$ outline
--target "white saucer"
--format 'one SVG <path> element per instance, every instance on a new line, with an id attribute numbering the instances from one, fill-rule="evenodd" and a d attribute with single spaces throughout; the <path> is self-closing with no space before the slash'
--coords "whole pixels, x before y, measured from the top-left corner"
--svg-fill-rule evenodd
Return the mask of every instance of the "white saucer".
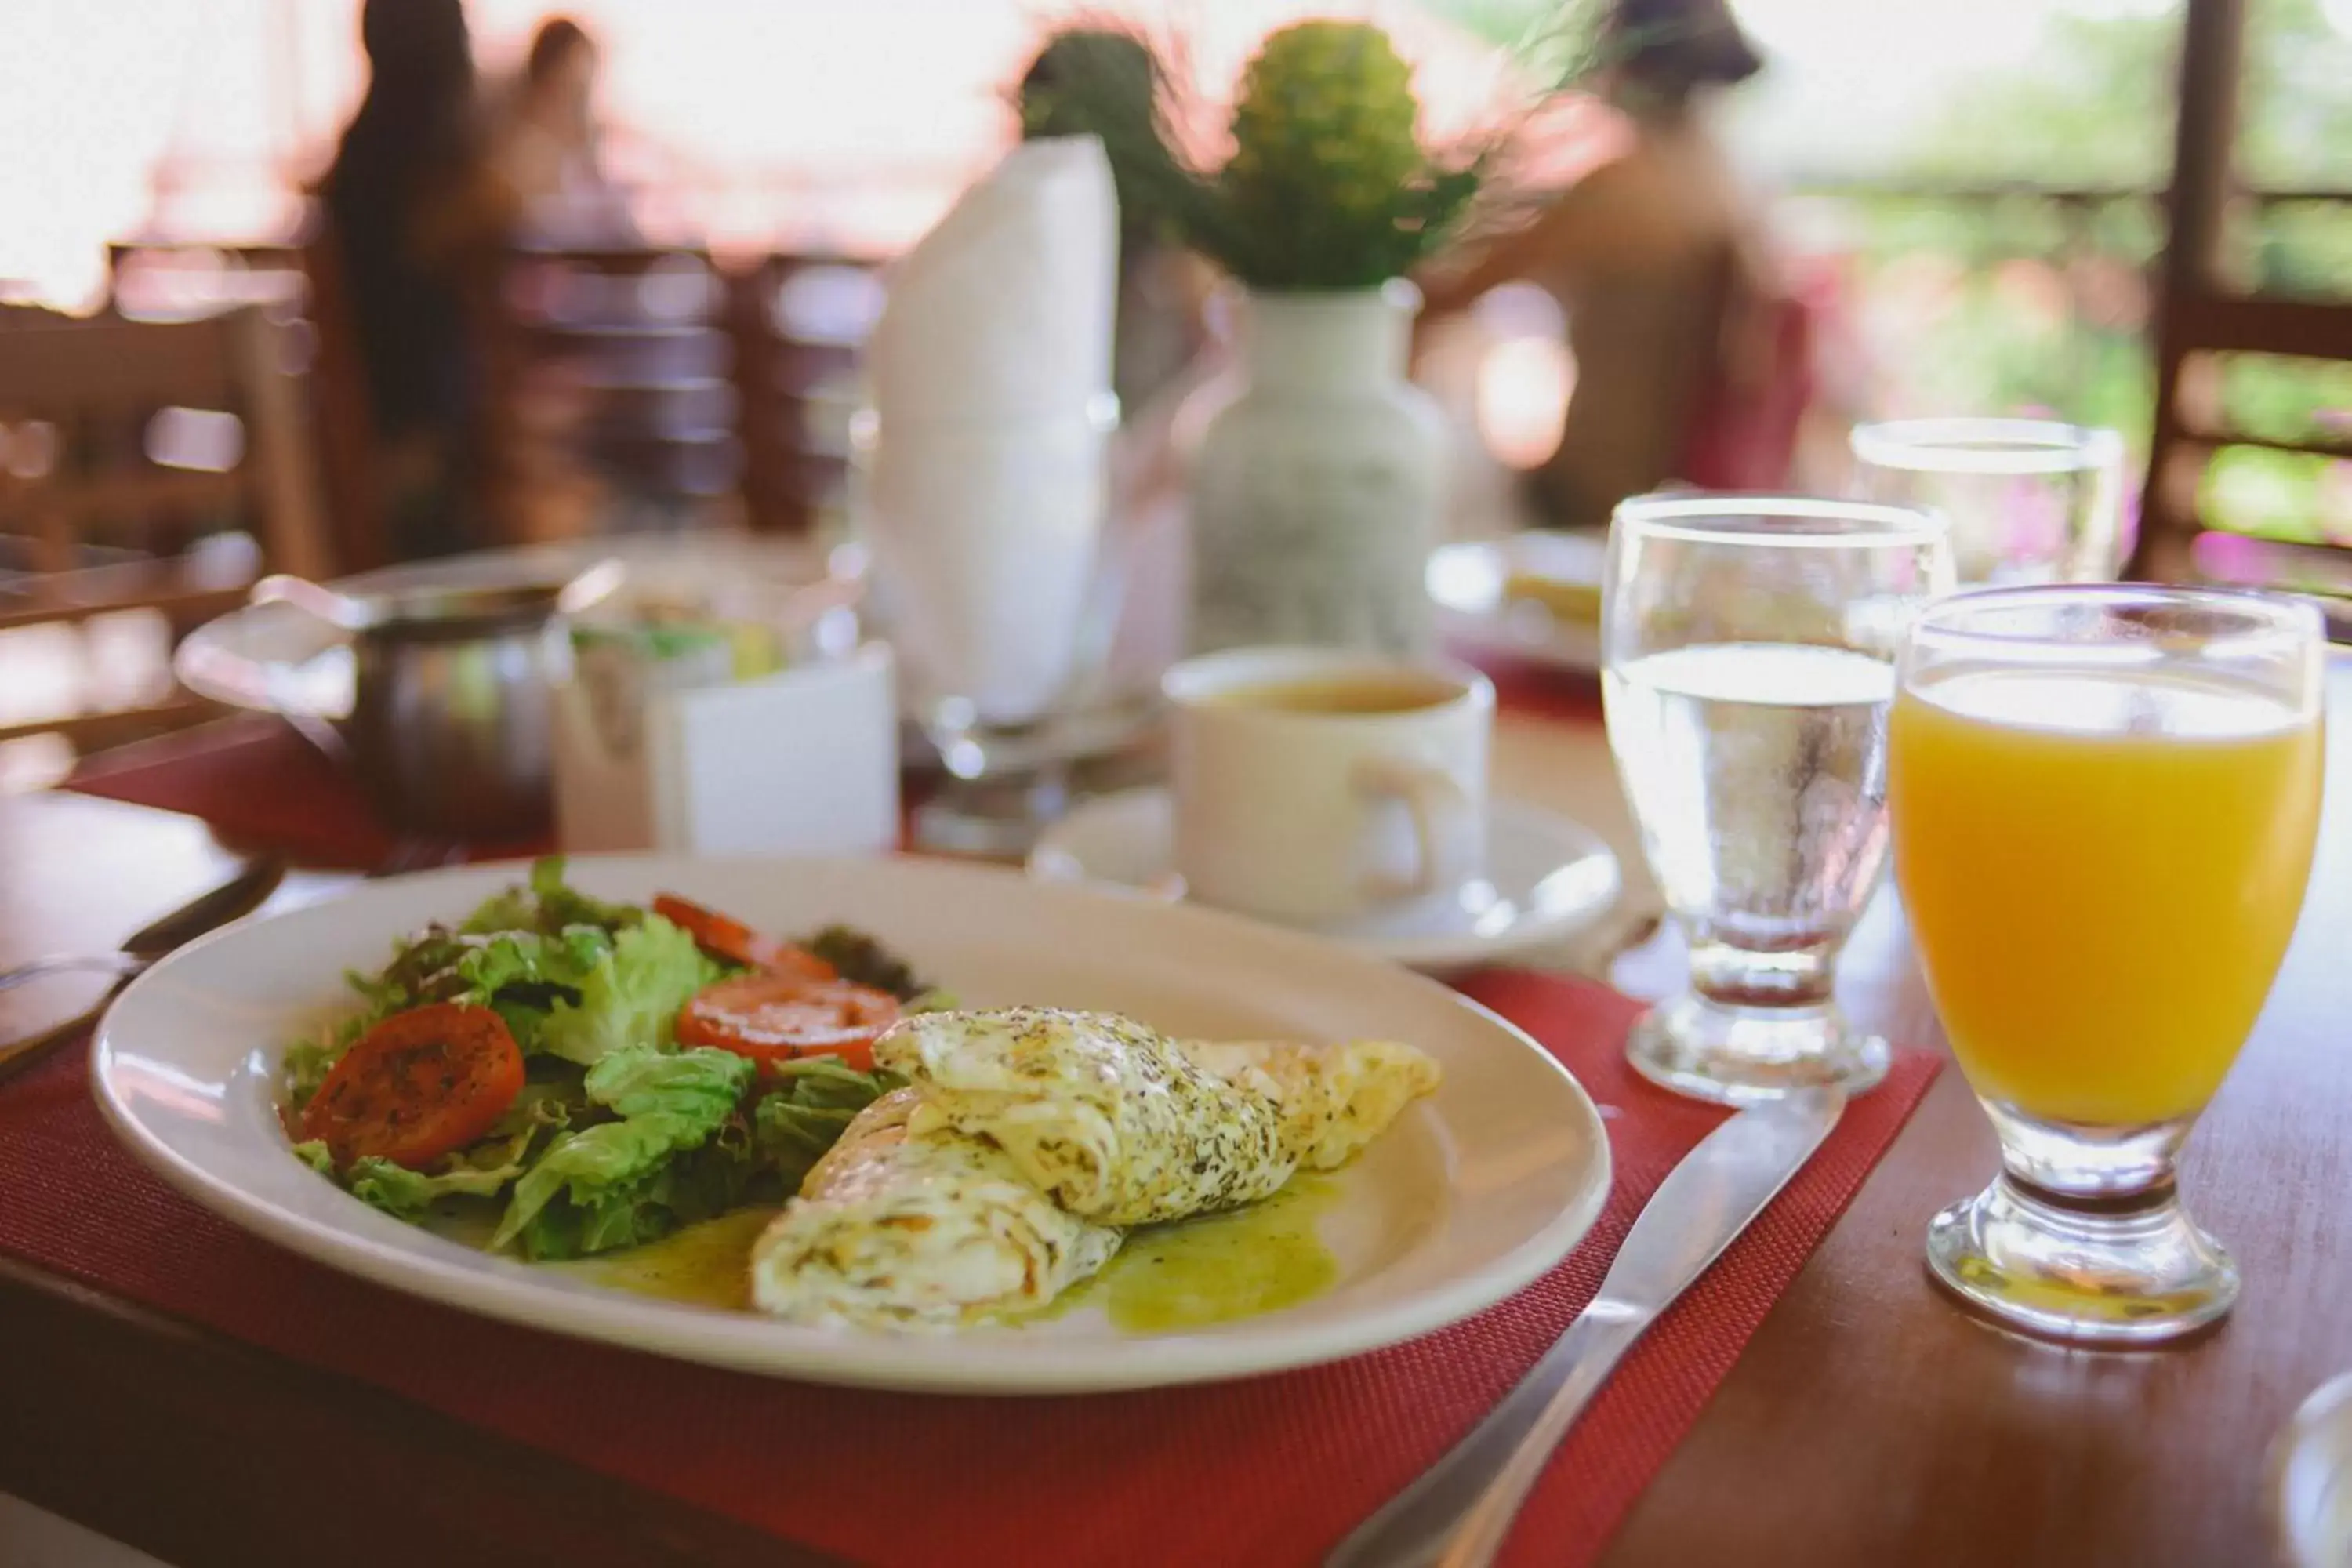
<path id="1" fill-rule="evenodd" d="M 1314 933 L 1366 954 L 1430 973 L 1448 973 L 1496 962 L 1563 942 L 1604 916 L 1616 903 L 1622 881 L 1616 856 L 1600 837 L 1581 825 L 1524 805 L 1496 801 L 1488 811 L 1486 880 L 1468 885 L 1454 900 L 1426 900 L 1315 930 Z M 1088 801 L 1045 832 L 1027 861 L 1028 874 L 1043 881 L 1109 883 L 1171 901 L 1183 898 L 1183 883 L 1172 868 L 1171 798 L 1163 787 L 1123 791 Z"/>

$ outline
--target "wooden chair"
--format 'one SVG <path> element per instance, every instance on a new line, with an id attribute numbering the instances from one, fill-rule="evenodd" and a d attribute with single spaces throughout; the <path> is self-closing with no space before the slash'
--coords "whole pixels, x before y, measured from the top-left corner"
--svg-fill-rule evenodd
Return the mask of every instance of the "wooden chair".
<path id="1" fill-rule="evenodd" d="M 392 563 L 370 396 L 341 241 L 322 204 L 306 197 L 298 221 L 277 239 L 229 245 L 154 238 L 110 243 L 110 313 L 132 321 L 183 321 L 211 318 L 243 304 L 257 304 L 308 343 L 305 383 L 330 553 L 341 572 L 364 571 Z"/>
<path id="2" fill-rule="evenodd" d="M 2352 460 L 2352 441 L 2324 436 L 2295 439 L 2257 436 L 2229 426 L 2209 368 L 2217 354 L 2245 353 L 2352 362 L 2352 300 L 2293 297 L 2258 290 L 2233 279 L 2225 259 L 2226 224 L 2241 196 L 2233 159 L 2247 16 L 2245 0 L 2187 0 L 2174 168 L 2168 197 L 2168 230 L 2156 322 L 2157 397 L 2138 538 L 2126 575 L 2158 580 L 2214 579 L 2302 589 L 2334 598 L 2330 619 L 2340 639 L 2352 621 L 2352 550 L 2251 540 L 2209 530 L 2200 512 L 2200 489 L 2207 464 L 2224 447 L 2243 445 Z"/>
<path id="3" fill-rule="evenodd" d="M 737 279 L 730 310 L 745 462 L 744 494 L 751 525 L 762 531 L 804 532 L 845 498 L 848 458 L 847 426 L 862 350 L 880 307 L 880 286 L 875 264 L 842 256 L 775 256 Z"/>
<path id="4" fill-rule="evenodd" d="M 331 553 L 343 572 L 367 571 L 391 563 L 393 558 L 366 374 L 340 238 L 321 210 L 315 210 L 299 258 L 305 285 L 304 309 L 314 339 L 309 377 Z"/>
<path id="5" fill-rule="evenodd" d="M 0 333 L 0 634 L 39 625 L 64 626 L 80 641 L 94 619 L 125 610 L 160 613 L 175 640 L 202 621 L 243 603 L 253 574 L 269 569 L 318 576 L 330 571 L 303 392 L 286 363 L 285 328 L 249 307 L 205 320 L 161 324 L 105 318 L 15 327 Z M 79 710 L 0 721 L 0 742 L 38 733 L 59 733 L 84 752 L 202 720 L 213 710 L 164 677 L 147 699 L 112 711 Z M 190 547 L 242 528 L 258 551 Z M 6 643 L 0 639 L 0 689 L 20 686 Z M 235 415 L 242 437 L 226 427 L 221 415 Z"/>
<path id="6" fill-rule="evenodd" d="M 727 518 L 740 471 L 729 342 L 721 323 L 723 291 L 709 256 L 688 247 L 594 248 L 517 247 L 503 258 L 484 338 L 488 346 L 488 458 L 493 512 L 504 534 L 520 541 L 562 536 L 646 519 L 660 526 Z"/>

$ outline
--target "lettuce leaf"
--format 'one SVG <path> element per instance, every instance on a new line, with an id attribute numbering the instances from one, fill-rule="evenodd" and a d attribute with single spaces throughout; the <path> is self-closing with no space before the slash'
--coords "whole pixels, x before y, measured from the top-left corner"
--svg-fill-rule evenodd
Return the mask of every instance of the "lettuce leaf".
<path id="1" fill-rule="evenodd" d="M 421 1217 L 436 1199 L 457 1195 L 493 1197 L 508 1184 L 524 1173 L 520 1161 L 488 1169 L 461 1163 L 441 1173 L 430 1174 L 415 1171 L 379 1157 L 366 1156 L 354 1161 L 344 1175 L 344 1184 L 352 1194 L 396 1218 L 412 1221 Z"/>
<path id="2" fill-rule="evenodd" d="M 589 1099 L 619 1113 L 623 1118 L 561 1135 L 517 1182 L 507 1212 L 489 1245 L 495 1249 L 520 1240 L 526 1255 L 537 1258 L 572 1257 L 649 1240 L 677 1226 L 719 1212 L 735 1200 L 752 1173 L 748 1136 L 736 1112 L 756 1073 L 754 1063 L 730 1053 L 704 1049 L 673 1055 L 641 1047 L 613 1052 L 591 1069 L 584 1082 Z M 679 1159 L 717 1141 L 719 1156 L 698 1161 Z"/>
<path id="3" fill-rule="evenodd" d="M 742 1203 L 762 1170 L 740 1118 L 730 1118 L 706 1144 L 676 1154 L 646 1178 L 614 1187 L 584 1205 L 558 1201 L 541 1210 L 520 1234 L 520 1248 L 527 1257 L 539 1260 L 578 1257 L 657 1239 L 681 1226 L 720 1215 Z"/>
<path id="4" fill-rule="evenodd" d="M 702 953 L 690 935 L 667 920 L 651 916 L 615 935 L 610 953 L 579 982 L 576 999 L 554 998 L 529 1049 L 540 1049 L 583 1065 L 592 1065 L 611 1052 L 635 1047 L 668 1045 L 677 1012 L 697 992 L 721 976 L 719 967 Z"/>
<path id="5" fill-rule="evenodd" d="M 421 1219 L 436 1199 L 460 1195 L 494 1197 L 528 1170 L 532 1147 L 543 1134 L 558 1131 L 572 1119 L 571 1094 L 562 1083 L 527 1083 L 511 1106 L 486 1137 L 419 1172 L 379 1157 L 362 1156 L 338 1173 L 327 1145 L 320 1140 L 295 1144 L 296 1156 L 361 1199 L 401 1220 Z"/>
<path id="6" fill-rule="evenodd" d="M 642 920 L 645 912 L 635 906 L 599 900 L 571 888 L 563 879 L 564 858 L 560 856 L 546 856 L 532 863 L 526 884 L 510 887 L 479 905 L 460 928 L 463 932 L 478 934 L 522 931 L 553 934 L 576 926 L 593 926 L 613 935 Z"/>
<path id="7" fill-rule="evenodd" d="M 659 1114 L 604 1123 L 562 1136 L 517 1183 L 508 1208 L 489 1244 L 493 1250 L 503 1247 L 519 1238 L 558 1199 L 583 1214 L 616 1198 L 628 1196 L 647 1184 L 671 1155 L 708 1137 L 711 1130 L 682 1117 Z M 533 1257 L 562 1255 L 535 1249 L 525 1249 Z"/>
<path id="8" fill-rule="evenodd" d="M 467 1152 L 471 1154 L 489 1142 L 566 1127 L 590 1107 L 583 1087 L 583 1076 L 570 1065 L 543 1058 L 529 1065 L 530 1075 L 510 1107 L 484 1141 Z"/>
<path id="9" fill-rule="evenodd" d="M 297 1042 L 289 1047 L 282 1063 L 288 1109 L 298 1115 L 315 1095 L 323 1079 L 349 1042 L 340 1043 L 331 1036 Z"/>
<path id="10" fill-rule="evenodd" d="M 560 1138 L 517 1183 L 506 1214 L 489 1243 L 493 1250 L 520 1240 L 525 1255 L 537 1260 L 572 1257 L 649 1240 L 729 1206 L 740 1186 L 724 1179 L 728 1163 L 703 1163 L 695 1157 L 719 1131 L 677 1114 L 659 1112 L 601 1124 Z"/>
<path id="11" fill-rule="evenodd" d="M 677 1013 L 695 993 L 721 975 L 720 967 L 702 954 L 689 935 L 665 920 L 649 916 L 614 933 L 596 924 L 573 924 L 553 931 L 459 932 L 434 927 L 402 946 L 382 976 L 347 975 L 363 1000 L 363 1010 L 315 1037 L 289 1046 L 282 1067 L 289 1107 L 299 1113 L 332 1067 L 362 1034 L 387 1016 L 417 1005 L 446 1001 L 488 1005 L 499 1013 L 527 1057 L 550 1053 L 585 1066 L 619 1047 L 668 1045 Z"/>
<path id="12" fill-rule="evenodd" d="M 541 1050 L 543 1028 L 555 1005 L 577 1000 L 595 974 L 611 961 L 614 940 L 599 927 L 579 924 L 553 935 L 511 931 L 477 942 L 457 961 L 452 972 L 464 989 L 450 999 L 488 1005 L 499 1013 L 527 1056 Z"/>
<path id="13" fill-rule="evenodd" d="M 590 1068 L 583 1082 L 588 1099 L 630 1119 L 663 1111 L 704 1120 L 714 1125 L 735 1109 L 755 1076 L 756 1066 L 750 1058 L 726 1051 L 704 1047 L 671 1054 L 641 1046 L 609 1054 Z"/>
<path id="14" fill-rule="evenodd" d="M 752 1132 L 759 1161 L 781 1178 L 787 1193 L 796 1192 L 811 1167 L 836 1142 L 854 1116 L 880 1095 L 900 1086 L 903 1080 L 887 1072 L 859 1073 L 829 1058 L 814 1057 L 772 1064 L 770 1073 L 776 1085 L 758 1101 L 753 1112 Z"/>
<path id="15" fill-rule="evenodd" d="M 470 935 L 434 926 L 401 945 L 383 975 L 346 974 L 347 981 L 363 1000 L 363 1009 L 317 1038 L 290 1046 L 283 1063 L 289 1103 L 298 1112 L 308 1101 L 332 1066 L 367 1029 L 395 1013 L 436 1001 L 488 1005 L 500 1014 L 527 1056 L 541 1049 L 540 1037 L 551 1009 L 561 1001 L 577 1002 L 590 977 L 609 965 L 614 939 L 599 927 L 577 924 L 550 935 L 527 931 Z"/>
<path id="16" fill-rule="evenodd" d="M 448 970 L 448 980 L 458 991 L 447 1000 L 483 1001 L 518 987 L 577 990 L 614 950 L 614 937 L 600 928 L 583 923 L 551 934 L 513 931 L 487 937 L 459 937 L 457 952 Z"/>

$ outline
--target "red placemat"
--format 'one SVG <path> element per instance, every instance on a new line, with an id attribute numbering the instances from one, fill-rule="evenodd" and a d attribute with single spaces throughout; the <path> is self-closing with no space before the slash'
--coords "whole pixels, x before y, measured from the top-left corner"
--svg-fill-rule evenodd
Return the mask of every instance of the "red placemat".
<path id="1" fill-rule="evenodd" d="M 238 847 L 270 851 L 309 867 L 374 871 L 402 858 L 425 866 L 460 856 L 460 847 L 402 835 L 383 823 L 357 780 L 281 720 L 246 714 L 111 751 L 76 770 L 68 785 L 77 792 L 192 815 L 209 824 L 224 841 Z M 471 846 L 466 858 L 491 859 L 529 856 L 548 847 L 543 837 Z"/>
<path id="2" fill-rule="evenodd" d="M 1608 1118 L 1617 1180 L 1603 1218 L 1573 1257 L 1530 1289 L 1475 1318 L 1411 1343 L 1328 1366 L 1223 1385 L 1139 1394 L 1030 1400 L 929 1397 L 816 1388 L 713 1371 L 473 1319 L 346 1278 L 250 1237 L 167 1191 L 113 1142 L 91 1103 L 83 1056 L 59 1057 L 0 1091 L 0 1247 L 31 1262 L 304 1362 L 365 1380 L 463 1419 L 834 1554 L 876 1563 L 1286 1564 L 1310 1563 L 1444 1450 L 1499 1397 L 1592 1294 L 1628 1225 L 1666 1172 L 1722 1115 L 1654 1089 L 1623 1066 L 1621 1042 L 1638 1005 L 1589 983 L 1502 972 L 1465 989 L 1528 1027 L 1580 1077 Z M 1524 1515 L 1507 1560 L 1559 1567 L 1590 1562 L 1696 1417 L 1750 1335 L 1879 1160 L 1938 1068 L 1933 1056 L 1903 1051 L 1885 1086 L 1856 1103 L 1806 1170 L 1627 1359 L 1559 1453 Z"/>

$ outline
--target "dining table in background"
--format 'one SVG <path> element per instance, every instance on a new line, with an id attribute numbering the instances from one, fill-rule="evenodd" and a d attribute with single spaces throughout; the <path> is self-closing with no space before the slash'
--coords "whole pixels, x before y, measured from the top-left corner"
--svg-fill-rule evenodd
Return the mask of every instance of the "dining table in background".
<path id="1" fill-rule="evenodd" d="M 2330 784 L 2316 868 L 2297 936 L 2255 1035 L 2188 1149 L 2182 1176 L 2200 1214 L 2244 1267 L 2243 1300 L 2218 1331 L 2170 1351 L 2091 1353 L 2021 1340 L 1960 1311 L 1930 1285 L 1922 1265 L 1922 1231 L 1937 1209 L 1980 1185 L 1997 1146 L 1960 1073 L 1942 1072 L 1880 1167 L 1778 1303 L 1601 1559 L 1612 1568 L 1671 1568 L 1707 1562 L 1833 1568 L 1906 1564 L 2247 1564 L 2269 1560 L 2267 1453 L 2299 1401 L 2352 1363 L 2352 1229 L 2343 1209 L 2352 1171 L 2352 657 L 2337 653 L 2330 669 Z M 0 1364 L 12 1416 L 0 1426 L 0 1488 L 190 1567 L 317 1562 L 330 1542 L 338 1561 L 741 1564 L 809 1561 L 766 1533 L 15 1261 L 0 1260 Z M 0 967 L 58 949 L 100 949 L 226 877 L 235 861 L 194 817 L 57 793 L 0 801 Z M 1620 847 L 1633 900 L 1654 900 L 1590 698 L 1503 714 L 1493 757 L 1496 792 L 1580 817 Z M 1841 989 L 1854 1017 L 1904 1045 L 1943 1047 L 1892 887 L 1882 890 L 1847 951 Z M 1668 931 L 1619 956 L 1612 978 L 1634 995 L 1664 994 L 1679 981 L 1679 941 Z M 11 1035 L 88 999 L 28 986 L 0 1017 Z M 294 874 L 275 898 L 280 906 L 333 894 L 352 874 Z"/>

